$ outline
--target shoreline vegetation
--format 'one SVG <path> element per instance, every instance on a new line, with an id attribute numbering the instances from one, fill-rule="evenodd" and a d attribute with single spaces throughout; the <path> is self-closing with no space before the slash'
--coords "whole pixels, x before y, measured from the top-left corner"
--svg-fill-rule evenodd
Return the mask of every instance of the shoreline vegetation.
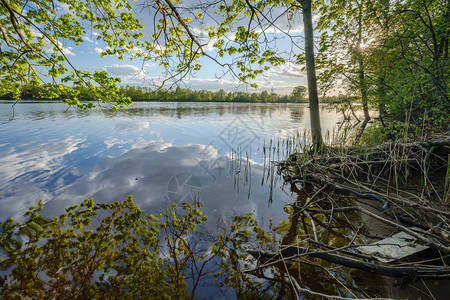
<path id="1" fill-rule="evenodd" d="M 449 184 L 450 166 L 449 162 L 450 132 L 439 135 L 435 135 L 423 141 L 412 140 L 406 138 L 375 145 L 340 146 L 330 145 L 321 153 L 309 150 L 289 155 L 288 159 L 279 163 L 279 171 L 288 185 L 300 186 L 298 193 L 306 196 L 297 198 L 297 203 L 292 204 L 292 227 L 310 220 L 310 234 L 302 246 L 307 248 L 297 248 L 292 236 L 283 240 L 283 247 L 273 253 L 251 250 L 250 255 L 267 259 L 298 259 L 298 252 L 303 256 L 317 257 L 336 264 L 393 277 L 401 277 L 411 280 L 422 277 L 439 279 L 450 278 L 450 269 L 448 265 L 448 256 L 450 252 L 450 189 Z M 345 218 L 352 213 L 358 213 L 367 223 L 360 226 L 346 245 L 331 245 L 325 241 L 320 236 L 335 219 Z M 418 245 L 424 245 L 435 252 L 432 266 L 420 255 L 404 264 L 399 263 L 405 258 L 393 259 L 394 250 L 401 252 L 401 247 L 414 247 Z M 396 245 L 392 241 L 383 243 L 383 239 L 400 232 L 405 233 L 410 240 L 407 245 Z M 378 250 L 367 256 L 364 247 Z M 419 252 L 409 248 L 406 257 Z M 358 245 L 357 240 L 365 240 L 367 246 Z M 385 227 L 385 234 L 380 234 L 379 227 Z M 390 251 L 382 252 L 390 247 Z"/>
<path id="2" fill-rule="evenodd" d="M 288 95 L 282 95 L 272 92 L 265 91 L 257 92 L 231 91 L 226 91 L 222 89 L 217 91 L 201 90 L 194 90 L 178 87 L 174 89 L 158 89 L 154 90 L 146 87 L 132 86 L 120 87 L 120 92 L 124 97 L 128 97 L 134 102 L 231 102 L 254 103 L 308 103 L 307 92 L 306 87 L 302 86 L 295 87 L 292 93 Z M 41 86 L 23 85 L 21 99 L 32 100 L 48 100 L 61 101 L 61 98 L 52 98 L 44 91 L 45 87 Z M 73 89 L 77 92 L 78 101 L 95 101 L 96 99 L 91 90 L 84 88 L 78 87 Z M 326 96 L 320 98 L 320 103 L 332 103 L 339 102 L 343 96 Z M 14 94 L 9 93 L 0 94 L 0 99 L 5 100 L 15 100 Z"/>

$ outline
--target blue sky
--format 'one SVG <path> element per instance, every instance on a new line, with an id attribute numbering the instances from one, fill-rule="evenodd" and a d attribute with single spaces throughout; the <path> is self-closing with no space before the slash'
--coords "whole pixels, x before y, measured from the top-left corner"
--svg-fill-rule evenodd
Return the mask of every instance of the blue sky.
<path id="1" fill-rule="evenodd" d="M 107 71 L 112 76 L 120 78 L 123 85 L 147 86 L 152 87 L 159 84 L 164 76 L 164 69 L 154 62 L 128 59 L 120 60 L 115 56 L 106 56 L 101 58 L 101 52 L 106 49 L 107 43 L 97 39 L 97 33 L 87 28 L 86 33 L 83 38 L 85 42 L 77 47 L 69 42 L 62 41 L 65 53 L 77 69 L 90 71 L 99 70 Z M 218 79 L 223 73 L 224 69 L 208 58 L 201 58 L 202 69 L 184 79 L 180 86 L 197 90 L 216 90 L 223 89 L 227 91 L 243 90 L 248 92 L 273 91 L 280 94 L 289 94 L 297 86 L 302 85 L 306 86 L 306 74 L 301 70 L 301 66 L 289 63 L 279 67 L 273 67 L 258 78 L 255 82 L 260 86 L 256 89 L 241 83 L 237 80 L 228 75 Z M 277 44 L 273 44 L 271 50 L 289 53 L 299 53 L 303 47 L 302 35 L 303 22 L 299 16 L 292 24 L 291 33 L 297 37 L 294 44 L 280 32 L 272 28 L 268 28 L 267 34 L 277 39 Z M 149 12 L 141 11 L 139 15 L 142 23 L 145 27 L 143 32 L 145 36 L 149 36 L 153 33 L 151 24 L 147 24 L 149 19 Z M 209 45 L 205 48 L 208 54 L 214 56 L 216 50 Z M 285 20 L 280 18 L 278 26 L 282 28 L 288 28 Z M 63 5 L 62 9 L 68 11 Z M 194 28 L 197 24 L 191 24 Z"/>

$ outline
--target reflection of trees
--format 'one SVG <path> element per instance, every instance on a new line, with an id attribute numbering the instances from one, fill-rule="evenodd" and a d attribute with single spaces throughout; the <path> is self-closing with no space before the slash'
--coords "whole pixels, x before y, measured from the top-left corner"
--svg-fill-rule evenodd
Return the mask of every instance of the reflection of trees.
<path id="1" fill-rule="evenodd" d="M 287 104 L 283 103 L 279 104 L 263 103 L 138 103 L 124 109 L 117 110 L 106 108 L 85 111 L 79 110 L 67 110 L 64 105 L 56 104 L 52 104 L 51 109 L 44 109 L 34 110 L 28 113 L 31 119 L 35 120 L 50 119 L 56 119 L 62 115 L 65 119 L 76 118 L 84 118 L 97 115 L 111 119 L 127 117 L 147 117 L 162 116 L 176 118 L 180 119 L 187 116 L 202 117 L 222 116 L 227 114 L 239 116 L 249 114 L 253 115 L 255 114 L 263 118 L 268 117 L 272 117 L 274 113 L 278 112 L 290 114 L 293 116 L 299 114 L 303 115 L 306 108 L 298 105 Z"/>
<path id="2" fill-rule="evenodd" d="M 127 116 L 134 117 L 164 116 L 181 118 L 189 116 L 200 116 L 205 117 L 217 115 L 222 116 L 226 114 L 237 115 L 257 114 L 262 117 L 269 117 L 273 115 L 273 113 L 281 111 L 287 113 L 298 109 L 299 105 L 273 104 L 252 104 L 218 103 L 172 103 L 169 105 L 164 104 L 152 105 L 150 104 L 145 107 L 134 106 L 121 110 L 105 110 L 102 112 L 106 117 L 111 118 Z"/>
<path id="3" fill-rule="evenodd" d="M 37 111 L 32 111 L 28 113 L 30 119 L 34 121 L 42 120 L 47 119 L 56 119 L 58 114 L 58 113 L 54 111 L 39 110 Z"/>
<path id="4" fill-rule="evenodd" d="M 297 123 L 302 121 L 307 107 L 303 105 L 301 107 L 300 105 L 290 111 L 290 113 L 292 121 Z"/>
<path id="5" fill-rule="evenodd" d="M 200 204 L 183 204 L 181 208 L 174 205 L 167 209 L 165 216 L 156 216 L 145 213 L 135 206 L 131 197 L 127 201 L 108 204 L 94 204 L 92 198 L 66 209 L 66 213 L 51 220 L 43 218 L 39 214 L 42 204 L 37 208 L 30 208 L 25 223 L 16 223 L 11 219 L 1 223 L 0 240 L 0 249 L 3 255 L 0 261 L 0 270 L 5 273 L 0 278 L 0 298 L 5 299 L 19 298 L 42 299 L 80 298 L 85 299 L 111 299 L 184 298 L 188 296 L 187 283 L 189 274 L 198 274 L 190 279 L 193 295 L 198 284 L 198 278 L 203 278 L 207 270 L 203 267 L 215 257 L 221 248 L 207 257 L 206 247 L 200 248 L 189 242 L 189 234 L 195 233 L 196 227 L 207 219 L 199 210 Z M 167 260 L 161 257 L 167 253 Z"/>
<path id="6" fill-rule="evenodd" d="M 338 267 L 327 261 L 301 253 L 295 257 L 255 258 L 256 249 L 285 249 L 289 246 L 301 247 L 322 252 L 330 251 L 325 245 L 330 245 L 343 251 L 352 251 L 346 245 L 362 242 L 355 235 L 364 231 L 356 212 L 326 214 L 321 212 L 349 202 L 346 198 L 332 199 L 307 185 L 301 189 L 292 184 L 292 191 L 298 195 L 296 203 L 285 208 L 288 219 L 263 230 L 253 214 L 238 216 L 219 225 L 217 233 L 211 234 L 201 225 L 206 219 L 200 210 L 201 205 L 184 203 L 180 207 L 172 206 L 162 215 L 156 216 L 143 212 L 132 203 L 131 198 L 124 203 L 95 204 L 89 199 L 81 205 L 69 208 L 65 214 L 53 220 L 46 220 L 38 215 L 39 210 L 31 210 L 25 223 L 19 224 L 9 220 L 1 224 L 0 245 L 7 258 L 0 262 L 0 270 L 11 272 L 0 280 L 0 295 L 34 296 L 40 294 L 50 297 L 57 297 L 75 294 L 100 297 L 116 294 L 120 295 L 126 292 L 137 297 L 154 296 L 167 296 L 193 298 L 204 288 L 214 288 L 227 297 L 233 294 L 238 298 L 262 298 L 293 299 L 301 293 L 310 298 L 311 292 L 331 295 L 376 297 L 377 291 L 367 296 L 356 283 L 347 268 Z M 305 205 L 311 209 L 307 213 Z"/>

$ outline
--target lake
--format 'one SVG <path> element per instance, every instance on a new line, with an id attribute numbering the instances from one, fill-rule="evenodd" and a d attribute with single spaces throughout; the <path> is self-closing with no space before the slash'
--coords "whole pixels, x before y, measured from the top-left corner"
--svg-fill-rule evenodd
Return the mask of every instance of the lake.
<path id="1" fill-rule="evenodd" d="M 0 217 L 2 221 L 11 217 L 21 220 L 24 212 L 39 200 L 44 201 L 43 215 L 52 217 L 63 213 L 65 207 L 79 203 L 86 198 L 93 197 L 96 202 L 122 201 L 132 194 L 137 205 L 146 211 L 161 212 L 173 202 L 192 201 L 195 196 L 204 204 L 203 211 L 209 216 L 208 223 L 214 225 L 222 219 L 253 212 L 260 222 L 267 225 L 270 218 L 275 224 L 288 218 L 283 207 L 296 200 L 294 196 L 274 171 L 274 162 L 284 159 L 287 154 L 279 150 L 273 152 L 274 146 L 298 134 L 302 135 L 309 127 L 309 107 L 304 104 L 191 103 L 159 103 L 139 102 L 123 110 L 101 108 L 85 111 L 68 108 L 65 104 L 52 102 L 42 103 L 21 101 L 14 106 L 12 101 L 0 101 Z M 332 130 L 342 117 L 322 106 L 321 112 L 323 130 Z"/>
<path id="2" fill-rule="evenodd" d="M 94 110 L 80 111 L 59 103 L 18 102 L 12 109 L 12 101 L 1 101 L 0 109 L 0 218 L 18 217 L 39 199 L 45 202 L 45 213 L 51 215 L 59 213 L 64 206 L 79 202 L 88 197 L 93 197 L 97 201 L 108 202 L 125 199 L 132 193 L 136 203 L 144 209 L 160 209 L 179 196 L 168 190 L 171 180 L 188 175 L 194 176 L 201 189 L 201 199 L 208 213 L 226 214 L 235 211 L 241 213 L 254 211 L 259 215 L 275 214 L 274 207 L 268 206 L 270 185 L 261 185 L 263 173 L 264 148 L 302 132 L 309 128 L 309 115 L 308 106 L 303 104 L 181 103 L 136 103 L 131 107 L 121 110 L 98 108 Z M 251 182 L 245 176 L 243 162 L 229 174 L 231 152 L 243 158 L 251 164 L 252 173 Z M 273 189 L 273 206 L 282 206 L 291 201 L 291 196 L 280 188 L 280 181 Z M 322 127 L 331 131 L 341 116 L 322 107 Z M 285 159 L 277 152 L 271 160 Z"/>
<path id="3" fill-rule="evenodd" d="M 63 213 L 65 208 L 91 197 L 97 202 L 123 201 L 132 195 L 135 203 L 145 211 L 153 213 L 163 212 L 170 204 L 201 200 L 203 204 L 202 210 L 209 218 L 204 227 L 213 233 L 222 220 L 253 213 L 261 228 L 268 229 L 279 224 L 279 230 L 286 230 L 290 218 L 286 210 L 299 196 L 276 174 L 276 162 L 285 159 L 288 154 L 309 141 L 303 137 L 309 126 L 309 110 L 307 104 L 188 103 L 137 103 L 123 110 L 101 108 L 85 111 L 76 110 L 60 103 L 18 102 L 13 109 L 11 101 L 0 101 L 0 221 L 11 217 L 23 221 L 23 213 L 40 199 L 45 203 L 42 214 L 50 218 Z M 348 277 L 348 273 L 333 271 L 331 277 L 322 270 L 308 266 L 302 268 L 302 285 L 320 292 L 347 295 L 347 290 L 353 290 L 360 295 L 368 288 L 376 291 L 372 295 L 378 295 L 380 287 L 384 282 L 375 277 L 360 272 Z M 321 105 L 322 130 L 332 132 L 341 119 L 341 115 Z M 205 283 L 196 291 L 196 297 L 216 297 L 235 298 L 234 291 L 217 289 Z M 344 227 L 338 236 L 347 234 Z"/>

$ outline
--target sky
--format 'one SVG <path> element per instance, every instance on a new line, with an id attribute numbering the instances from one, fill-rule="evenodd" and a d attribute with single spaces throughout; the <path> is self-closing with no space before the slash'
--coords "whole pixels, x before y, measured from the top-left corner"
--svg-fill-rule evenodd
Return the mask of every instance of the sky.
<path id="1" fill-rule="evenodd" d="M 89 24 L 86 24 L 86 33 L 83 37 L 84 43 L 77 47 L 70 42 L 62 41 L 64 52 L 74 66 L 80 70 L 93 71 L 98 70 L 107 71 L 111 76 L 120 78 L 122 81 L 121 85 L 146 86 L 153 88 L 158 87 L 166 71 L 155 62 L 137 60 L 131 60 L 127 57 L 123 60 L 119 60 L 117 56 L 106 56 L 102 58 L 100 54 L 107 48 L 107 44 L 101 40 L 97 40 L 98 32 L 89 28 Z M 255 89 L 240 82 L 228 74 L 223 76 L 224 68 L 210 59 L 204 57 L 199 60 L 202 68 L 183 79 L 180 87 L 198 90 L 209 90 L 216 91 L 220 89 L 232 91 L 260 92 L 264 90 L 281 94 L 290 94 L 295 87 L 301 85 L 306 86 L 306 73 L 301 70 L 301 66 L 291 63 L 287 63 L 283 66 L 273 67 L 255 80 L 259 87 Z M 267 36 L 274 41 L 269 45 L 269 49 L 282 53 L 287 56 L 291 53 L 297 54 L 303 50 L 303 23 L 300 16 L 295 16 L 292 22 L 293 26 L 289 29 L 291 35 L 295 36 L 294 40 L 287 37 L 277 29 L 269 26 L 265 27 Z M 136 6 L 135 11 L 144 27 L 142 31 L 146 38 L 153 34 L 153 18 L 152 11 L 140 9 Z M 214 16 L 209 17 L 205 16 L 202 24 L 190 23 L 194 31 L 199 31 L 200 27 L 204 28 L 215 24 Z M 211 42 L 204 48 L 206 53 L 214 57 L 217 53 Z M 288 20 L 280 17 L 277 21 L 277 27 L 283 29 L 288 28 Z M 61 5 L 61 11 L 69 12 L 67 5 Z M 241 24 L 246 25 L 248 21 L 243 20 Z M 229 38 L 234 38 L 232 33 Z"/>

